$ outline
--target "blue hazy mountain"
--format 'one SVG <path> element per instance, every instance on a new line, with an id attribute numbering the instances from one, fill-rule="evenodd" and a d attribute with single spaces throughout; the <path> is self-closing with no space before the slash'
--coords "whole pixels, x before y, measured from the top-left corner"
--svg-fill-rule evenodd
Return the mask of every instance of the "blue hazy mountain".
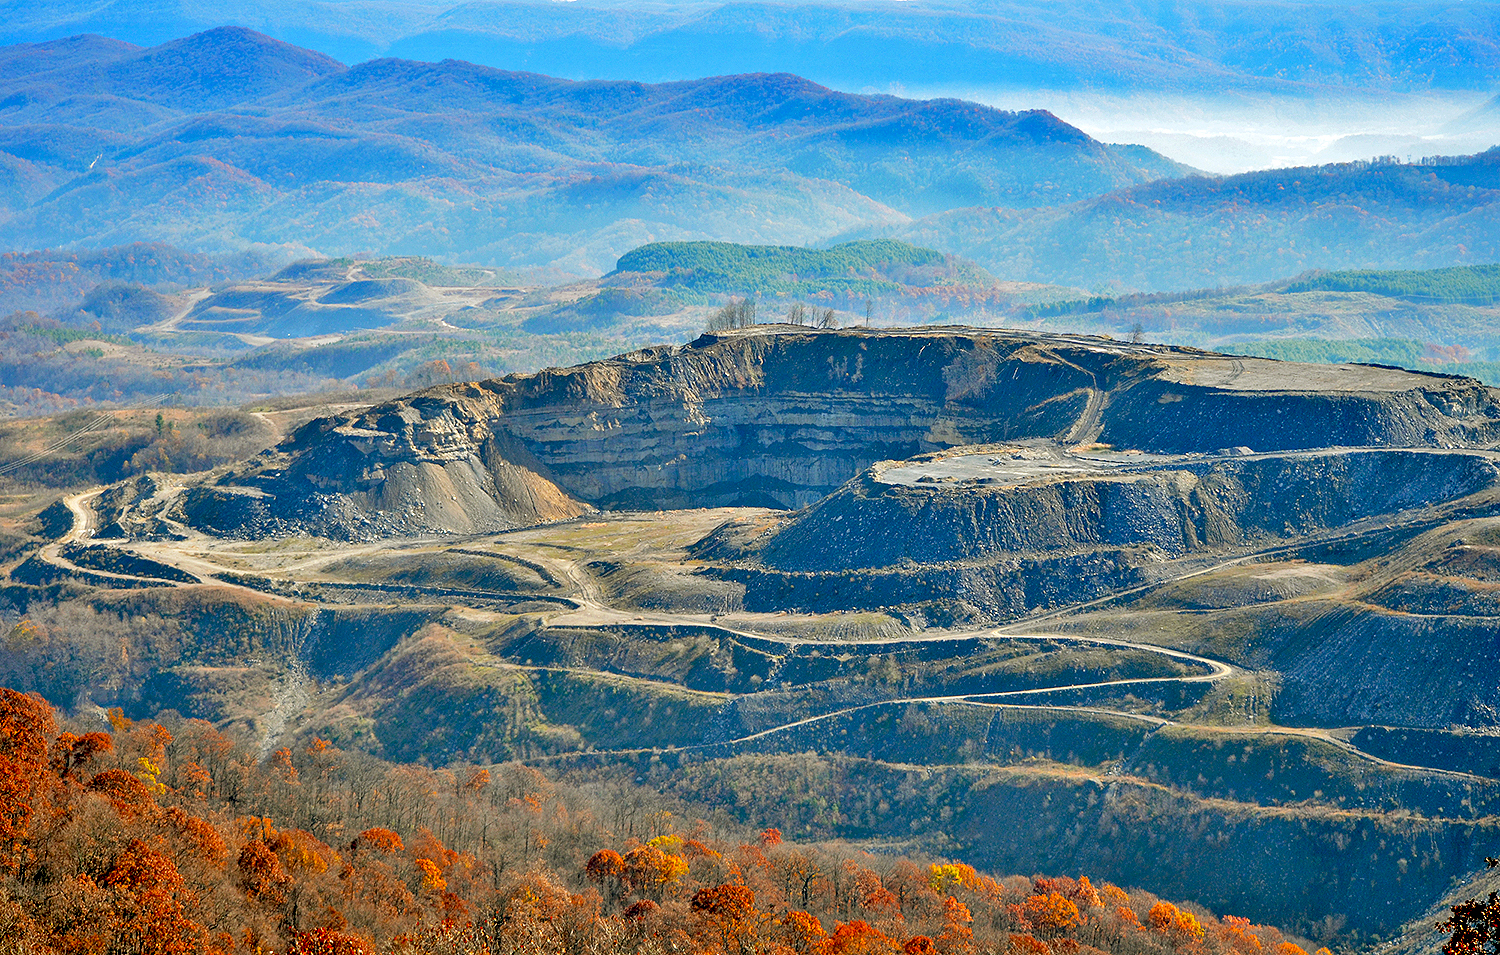
<path id="1" fill-rule="evenodd" d="M 325 252 L 376 250 L 606 270 L 620 253 L 649 240 L 701 238 L 800 244 L 870 221 L 897 220 L 976 205 L 1030 208 L 1069 202 L 1190 171 L 1145 148 L 1102 144 L 1045 111 L 1009 112 L 958 100 L 920 100 L 842 93 L 790 74 L 750 74 L 659 84 L 618 81 L 578 82 L 451 61 L 374 60 L 353 67 L 241 28 L 221 28 L 147 49 L 85 36 L 0 49 L 0 182 L 12 244 L 31 247 L 161 240 L 192 249 L 230 248 L 247 242 L 300 243 Z"/>
<path id="2" fill-rule="evenodd" d="M 0 0 L 0 43 L 34 42 L 93 32 L 149 46 L 226 23 L 240 24 L 351 63 L 384 56 L 434 61 L 449 58 L 574 78 L 602 76 L 656 81 L 745 72 L 791 72 L 842 88 L 922 86 L 1186 90 L 1441 89 L 1493 90 L 1500 85 L 1500 7 L 1494 3 L 1393 0 L 1340 4 L 1316 0 L 1236 0 L 1169 3 L 1129 0 L 1116 3 L 930 0 L 793 3 L 755 2 L 666 2 L 646 5 L 590 0 L 569 3 L 430 0 L 370 0 L 356 5 L 325 0 L 222 0 L 193 3 L 147 0 Z"/>
<path id="3" fill-rule="evenodd" d="M 1205 178 L 1143 147 L 1103 144 L 1045 111 L 1005 111 L 955 99 L 922 100 L 841 92 L 791 74 L 742 74 L 664 83 L 570 80 L 456 61 L 373 60 L 351 66 L 242 28 L 220 28 L 148 48 L 89 36 L 0 48 L 0 220 L 11 248 L 106 247 L 140 241 L 165 242 L 195 252 L 227 252 L 267 243 L 332 254 L 367 251 L 602 274 L 631 248 L 657 241 L 709 240 L 800 246 L 846 238 L 895 238 L 974 260 L 1000 279 L 1148 290 L 1264 281 L 1312 268 L 1434 268 L 1500 259 L 1500 166 L 1495 153 L 1428 164 L 1351 164 Z"/>
<path id="4" fill-rule="evenodd" d="M 1313 269 L 1399 269 L 1452 267 L 1500 261 L 1500 147 L 1471 157 L 1434 157 L 1421 163 L 1371 162 L 1269 170 L 1228 177 L 1192 177 L 1144 184 L 1102 196 L 1044 209 L 973 208 L 954 210 L 905 223 L 854 230 L 838 239 L 895 238 L 972 259 L 995 275 L 1011 280 L 1039 280 L 1088 287 L 1104 284 L 1124 289 L 1170 290 L 1265 282 Z"/>

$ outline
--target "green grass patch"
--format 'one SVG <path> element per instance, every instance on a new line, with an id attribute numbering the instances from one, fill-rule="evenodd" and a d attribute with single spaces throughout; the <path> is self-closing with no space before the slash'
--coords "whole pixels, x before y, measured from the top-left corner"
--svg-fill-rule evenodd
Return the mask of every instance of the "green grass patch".
<path id="1" fill-rule="evenodd" d="M 1228 353 L 1267 358 L 1285 361 L 1313 363 L 1372 363 L 1396 365 L 1419 369 L 1427 351 L 1425 344 L 1412 339 L 1378 338 L 1331 340 L 1308 338 L 1249 342 L 1226 346 L 1223 350 Z"/>
<path id="2" fill-rule="evenodd" d="M 469 287 L 492 283 L 497 279 L 517 277 L 510 274 L 496 275 L 494 270 L 449 267 L 426 257 L 391 257 L 362 262 L 361 269 L 367 276 L 378 278 L 411 278 L 431 287 Z"/>
<path id="3" fill-rule="evenodd" d="M 1389 365 L 1419 371 L 1431 371 L 1474 377 L 1488 384 L 1500 384 L 1500 362 L 1462 360 L 1464 351 L 1456 349 L 1438 349 L 1429 344 L 1410 339 L 1376 338 L 1337 340 L 1308 338 L 1248 342 L 1224 346 L 1222 350 L 1227 353 L 1306 363 L 1360 363 Z"/>

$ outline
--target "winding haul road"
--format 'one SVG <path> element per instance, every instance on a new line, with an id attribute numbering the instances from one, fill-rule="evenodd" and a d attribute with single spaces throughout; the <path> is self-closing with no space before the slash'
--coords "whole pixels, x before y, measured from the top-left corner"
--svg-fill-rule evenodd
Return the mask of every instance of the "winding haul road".
<path id="1" fill-rule="evenodd" d="M 926 695 L 883 699 L 832 709 L 730 739 L 676 747 L 681 750 L 721 749 L 757 741 L 879 707 L 918 705 L 980 707 L 996 710 L 1026 710 L 1140 721 L 1158 729 L 1181 724 L 1167 718 L 1102 707 L 1026 701 L 1058 694 L 1174 684 L 1213 684 L 1244 673 L 1230 663 L 1172 648 L 1115 638 L 1056 633 L 1017 632 L 1016 628 L 1031 626 L 1247 562 L 1305 549 L 1312 543 L 1344 542 L 1395 528 L 1419 526 L 1432 520 L 1424 508 L 1395 520 L 1369 520 L 1316 540 L 1262 549 L 1091 600 L 1041 612 L 1001 627 L 908 634 L 881 639 L 852 641 L 789 635 L 734 628 L 706 615 L 639 612 L 609 605 L 597 581 L 570 558 L 550 557 L 540 561 L 555 579 L 567 582 L 575 609 L 552 615 L 548 624 L 570 626 L 685 626 L 717 632 L 731 640 L 780 646 L 793 653 L 803 648 L 828 649 L 844 654 L 872 654 L 898 646 L 940 642 L 1031 641 L 1111 648 L 1154 654 L 1202 669 L 1201 674 L 1131 678 L 1004 691 Z M 104 489 L 97 488 L 63 498 L 73 517 L 73 526 L 62 538 L 43 547 L 40 557 L 71 574 L 101 576 L 163 587 L 163 580 L 79 567 L 61 554 L 64 548 L 93 537 L 97 520 L 92 505 Z M 1318 740 L 1375 765 L 1466 779 L 1481 779 L 1468 773 L 1395 763 L 1363 752 L 1330 731 L 1321 728 L 1193 725 L 1195 730 L 1227 734 L 1270 734 Z M 205 579 L 203 584 L 175 583 L 171 586 L 225 586 L 249 590 L 241 584 L 214 577 L 229 570 L 200 553 L 186 553 L 186 546 L 132 541 L 132 551 Z M 746 694 L 692 690 L 678 683 L 588 667 L 533 666 L 509 662 L 488 662 L 475 665 L 514 670 L 563 673 L 644 684 L 730 703 Z M 393 542 L 380 542 L 292 560 L 281 571 L 305 573 L 361 553 L 390 552 Z M 304 703 L 309 699 L 300 679 L 289 695 Z M 438 595 L 445 588 L 412 586 L 411 592 Z M 649 750 L 633 748 L 595 752 L 631 755 Z M 444 545 L 450 540 L 402 542 L 412 546 Z M 542 760 L 569 758 L 567 753 Z M 262 747 L 274 740 L 269 733 Z"/>

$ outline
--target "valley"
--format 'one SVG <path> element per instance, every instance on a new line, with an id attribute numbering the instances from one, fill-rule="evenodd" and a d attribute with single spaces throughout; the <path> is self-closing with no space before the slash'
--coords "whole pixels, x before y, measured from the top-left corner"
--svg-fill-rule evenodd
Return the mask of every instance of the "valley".
<path id="1" fill-rule="evenodd" d="M 968 260 L 894 240 L 859 240 L 820 250 L 710 242 L 652 242 L 622 257 L 613 271 L 589 280 L 546 272 L 451 266 L 414 256 L 306 260 L 270 270 L 238 258 L 194 256 L 164 246 L 130 245 L 87 256 L 52 251 L 15 258 L 8 274 L 0 268 L 0 310 L 31 305 L 0 320 L 0 378 L 22 384 L 0 386 L 0 410 L 19 415 L 51 413 L 96 404 L 271 407 L 282 401 L 317 401 L 308 394 L 359 394 L 366 403 L 400 391 L 604 358 L 667 341 L 690 341 L 729 310 L 752 306 L 757 322 L 880 328 L 925 328 L 954 324 L 1193 346 L 1281 360 L 1381 364 L 1500 381 L 1495 325 L 1500 279 L 1493 266 L 1316 272 L 1255 286 L 1107 296 L 1068 286 L 1002 281 Z M 239 276 L 195 285 L 206 277 Z"/>

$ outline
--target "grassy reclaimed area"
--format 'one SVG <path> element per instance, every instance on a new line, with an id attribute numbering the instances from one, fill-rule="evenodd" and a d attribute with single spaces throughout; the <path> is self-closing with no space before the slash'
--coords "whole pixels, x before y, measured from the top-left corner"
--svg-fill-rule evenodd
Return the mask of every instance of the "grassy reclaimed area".
<path id="1" fill-rule="evenodd" d="M 1500 384 L 1500 362 L 1466 360 L 1469 352 L 1461 347 L 1442 348 L 1410 339 L 1390 338 L 1375 338 L 1340 340 L 1307 338 L 1247 342 L 1223 346 L 1228 353 L 1298 362 L 1325 363 L 1359 363 L 1391 365 L 1418 371 L 1437 371 L 1477 378 L 1489 384 Z M 1375 274 L 1405 274 L 1401 273 L 1370 273 Z"/>

